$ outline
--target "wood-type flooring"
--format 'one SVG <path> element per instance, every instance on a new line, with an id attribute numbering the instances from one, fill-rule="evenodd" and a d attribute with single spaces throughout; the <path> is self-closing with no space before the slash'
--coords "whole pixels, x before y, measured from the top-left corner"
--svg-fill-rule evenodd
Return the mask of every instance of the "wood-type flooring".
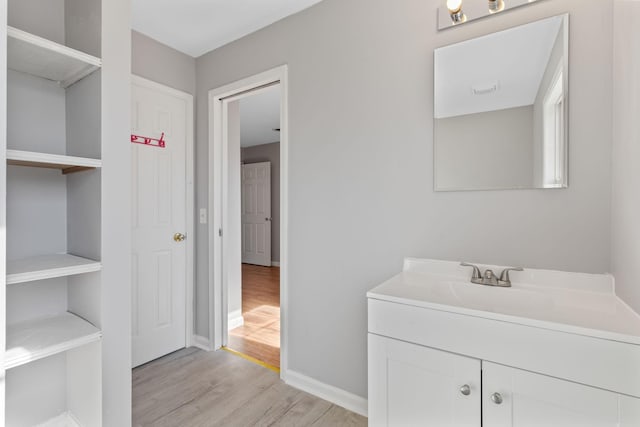
<path id="1" fill-rule="evenodd" d="M 277 373 L 225 351 L 209 352 L 191 348 L 181 350 L 133 369 L 133 427 L 189 427 L 306 426 L 324 427 L 345 426 L 367 426 L 367 419 L 328 402 L 284 384 Z"/>
<path id="2" fill-rule="evenodd" d="M 280 362 L 280 267 L 265 267 L 246 264 L 242 264 L 242 309 L 244 320 L 244 325 L 229 331 L 229 337 L 227 347 L 256 359 L 279 369 Z"/>

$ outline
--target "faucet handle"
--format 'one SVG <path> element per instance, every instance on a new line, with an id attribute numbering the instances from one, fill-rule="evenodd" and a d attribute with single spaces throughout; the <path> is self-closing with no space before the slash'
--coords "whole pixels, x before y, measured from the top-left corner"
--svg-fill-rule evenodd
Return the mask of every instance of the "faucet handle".
<path id="1" fill-rule="evenodd" d="M 505 268 L 501 273 L 499 281 L 505 283 L 505 284 L 509 284 L 511 283 L 509 273 L 511 271 L 523 271 L 525 270 L 521 267 L 517 267 L 513 268 Z"/>
<path id="2" fill-rule="evenodd" d="M 461 262 L 460 265 L 466 267 L 472 267 L 473 269 L 472 275 L 472 279 L 475 279 L 480 280 L 481 278 L 481 273 L 479 267 L 475 265 L 469 263 L 463 262 Z"/>

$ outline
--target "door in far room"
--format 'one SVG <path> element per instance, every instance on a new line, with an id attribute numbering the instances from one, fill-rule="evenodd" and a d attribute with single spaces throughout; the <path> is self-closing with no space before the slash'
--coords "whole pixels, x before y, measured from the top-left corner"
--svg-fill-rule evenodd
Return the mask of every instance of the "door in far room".
<path id="1" fill-rule="evenodd" d="M 152 138 L 159 138 L 164 134 L 165 147 L 131 143 L 133 199 L 132 224 L 133 228 L 132 281 L 132 361 L 134 367 L 186 347 L 187 245 L 185 241 L 187 232 L 186 150 L 192 111 L 192 96 L 134 77 L 132 85 L 132 134 Z"/>
<path id="2" fill-rule="evenodd" d="M 272 219 L 271 214 L 271 162 L 262 162 L 242 165 L 241 175 L 242 179 L 242 220 L 242 262 L 248 264 L 271 266 L 272 259 L 271 248 Z"/>

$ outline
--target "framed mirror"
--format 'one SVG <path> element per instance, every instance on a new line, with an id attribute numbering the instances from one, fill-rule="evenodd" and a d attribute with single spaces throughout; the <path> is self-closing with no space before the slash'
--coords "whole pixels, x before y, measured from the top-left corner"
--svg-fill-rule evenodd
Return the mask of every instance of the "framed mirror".
<path id="1" fill-rule="evenodd" d="M 455 191 L 548 188 L 566 188 L 568 184 L 568 15 L 564 14 L 437 49 L 434 54 L 434 186 L 436 191 Z"/>

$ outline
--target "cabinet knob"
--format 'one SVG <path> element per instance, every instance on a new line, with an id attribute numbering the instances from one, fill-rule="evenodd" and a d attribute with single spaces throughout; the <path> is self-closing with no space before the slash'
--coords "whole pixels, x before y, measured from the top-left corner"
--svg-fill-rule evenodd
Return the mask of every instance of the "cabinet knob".
<path id="1" fill-rule="evenodd" d="M 470 386 L 466 384 L 460 387 L 460 393 L 465 396 L 469 396 L 471 392 Z"/>
<path id="2" fill-rule="evenodd" d="M 497 393 L 493 393 L 490 398 L 491 398 L 492 402 L 496 404 L 496 405 L 500 405 L 503 401 L 501 394 L 496 392 Z"/>

